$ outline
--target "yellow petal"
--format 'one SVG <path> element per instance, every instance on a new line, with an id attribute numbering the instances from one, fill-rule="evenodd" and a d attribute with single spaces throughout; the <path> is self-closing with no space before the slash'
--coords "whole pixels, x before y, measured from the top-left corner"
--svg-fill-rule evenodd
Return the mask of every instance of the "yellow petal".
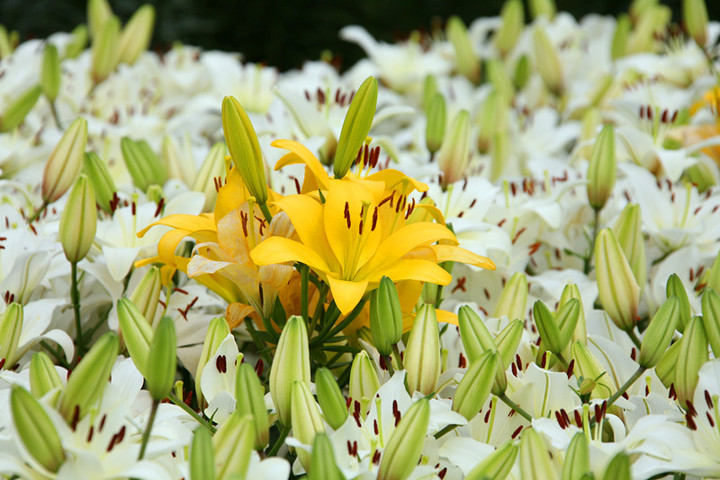
<path id="1" fill-rule="evenodd" d="M 367 180 L 378 181 L 382 182 L 386 185 L 386 190 L 397 190 L 404 194 L 411 193 L 414 189 L 420 192 L 424 192 L 428 190 L 428 185 L 415 179 L 395 169 L 384 169 L 366 177 Z M 409 190 L 405 191 L 404 183 L 411 187 Z"/>
<path id="2" fill-rule="evenodd" d="M 198 231 L 190 232 L 183 229 L 177 229 L 166 233 L 161 238 L 158 243 L 158 255 L 163 263 L 173 264 L 175 251 L 179 243 L 184 239 L 188 237 L 191 237 L 200 242 L 212 241 L 216 239 L 214 230 Z"/>
<path id="3" fill-rule="evenodd" d="M 226 184 L 222 186 L 218 192 L 214 212 L 216 222 L 223 218 L 231 211 L 237 208 L 247 200 L 250 195 L 246 187 L 238 170 L 233 167 L 228 175 Z"/>
<path id="4" fill-rule="evenodd" d="M 493 261 L 486 257 L 474 253 L 460 247 L 449 245 L 432 245 L 430 246 L 436 253 L 438 262 L 448 261 L 452 261 L 464 263 L 490 270 L 495 270 L 496 267 Z"/>
<path id="5" fill-rule="evenodd" d="M 443 310 L 437 309 L 436 310 L 437 321 L 442 323 L 446 323 L 458 326 L 458 319 L 457 315 L 451 312 Z"/>
<path id="6" fill-rule="evenodd" d="M 362 281 L 358 282 L 341 280 L 328 276 L 327 281 L 336 304 L 343 314 L 349 314 L 359 302 L 364 294 L 368 286 L 368 281 Z"/>
<path id="7" fill-rule="evenodd" d="M 438 265 L 430 261 L 418 259 L 402 259 L 397 261 L 385 268 L 371 272 L 367 279 L 372 282 L 379 282 L 383 276 L 388 276 L 395 282 L 403 280 L 414 280 L 433 283 L 441 285 L 446 285 L 451 282 L 452 277 L 448 272 Z"/>
<path id="8" fill-rule="evenodd" d="M 283 139 L 272 141 L 271 146 L 289 150 L 291 153 L 285 155 L 275 164 L 275 171 L 287 165 L 300 163 L 304 163 L 311 171 L 317 183 L 323 189 L 327 189 L 330 177 L 319 160 L 315 157 L 313 153 L 303 145 L 295 141 Z"/>
<path id="9" fill-rule="evenodd" d="M 208 214 L 194 215 L 184 214 L 174 214 L 165 217 L 149 225 L 137 233 L 138 237 L 143 237 L 151 227 L 158 225 L 162 225 L 189 231 L 204 230 L 215 230 L 215 224 L 212 214 Z"/>
<path id="10" fill-rule="evenodd" d="M 327 264 L 323 258 L 319 256 L 316 252 L 305 245 L 295 241 L 282 237 L 270 237 L 262 242 L 251 251 L 250 255 L 253 261 L 257 265 L 267 265 L 287 262 L 290 261 L 299 261 L 309 266 L 319 272 L 325 273 L 330 271 Z"/>

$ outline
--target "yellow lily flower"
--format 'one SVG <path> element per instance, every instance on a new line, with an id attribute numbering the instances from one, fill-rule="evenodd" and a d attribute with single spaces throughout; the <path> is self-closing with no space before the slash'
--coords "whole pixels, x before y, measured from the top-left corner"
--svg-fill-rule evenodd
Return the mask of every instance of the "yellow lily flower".
<path id="1" fill-rule="evenodd" d="M 695 125 L 689 125 L 674 129 L 671 136 L 682 142 L 685 147 L 690 147 L 711 138 L 720 136 L 720 87 L 715 86 L 704 94 L 702 99 L 692 105 L 689 111 L 690 115 L 694 115 L 703 108 L 708 107 L 715 119 L 715 123 Z M 720 146 L 716 145 L 704 147 L 701 151 L 713 159 L 716 163 L 720 165 Z"/>

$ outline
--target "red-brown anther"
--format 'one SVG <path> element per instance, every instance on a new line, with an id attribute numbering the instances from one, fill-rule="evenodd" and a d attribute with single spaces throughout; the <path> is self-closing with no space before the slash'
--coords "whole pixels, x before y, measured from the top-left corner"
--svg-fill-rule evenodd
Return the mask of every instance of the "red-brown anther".
<path id="1" fill-rule="evenodd" d="M 392 206 L 392 199 L 394 195 L 395 192 L 393 190 L 390 195 L 384 198 L 378 205 L 378 207 L 380 207 L 384 204 L 389 201 L 390 202 L 390 206 Z"/>
<path id="2" fill-rule="evenodd" d="M 378 207 L 375 207 L 374 210 L 372 220 L 371 231 L 373 231 L 376 229 L 378 218 Z"/>
<path id="3" fill-rule="evenodd" d="M 379 360 L 379 364 L 380 368 L 384 371 L 387 371 L 388 369 L 385 359 L 383 355 L 380 355 Z"/>
<path id="4" fill-rule="evenodd" d="M 98 431 L 101 432 L 103 430 L 107 416 L 106 414 L 103 414 L 100 421 Z"/>
<path id="5" fill-rule="evenodd" d="M 377 419 L 375 419 L 374 421 L 373 419 L 373 424 L 374 434 L 377 436 L 379 433 L 379 431 Z"/>
<path id="6" fill-rule="evenodd" d="M 461 352 L 459 355 L 458 366 L 458 368 L 466 368 L 467 364 L 467 361 L 465 357 Z"/>
<path id="7" fill-rule="evenodd" d="M 358 453 L 358 445 L 357 441 L 353 441 L 353 451 L 352 455 L 356 457 L 357 457 Z"/>
<path id="8" fill-rule="evenodd" d="M 305 97 L 307 101 L 311 101 L 311 96 L 308 90 L 304 90 Z"/>
<path id="9" fill-rule="evenodd" d="M 566 371 L 567 378 L 570 379 L 572 376 L 574 368 L 575 363 L 575 359 L 572 359 L 570 362 Z"/>
<path id="10" fill-rule="evenodd" d="M 75 405 L 72 418 L 70 424 L 71 430 L 75 431 L 80 418 L 80 409 L 79 405 Z"/>
<path id="11" fill-rule="evenodd" d="M 569 416 L 566 410 L 565 409 L 561 409 L 560 411 L 567 426 L 568 424 L 568 427 L 571 423 Z"/>
<path id="12" fill-rule="evenodd" d="M 438 477 L 442 480 L 446 475 L 448 470 L 446 466 L 445 468 L 438 472 Z"/>
<path id="13" fill-rule="evenodd" d="M 543 354 L 540 359 L 540 368 L 545 368 L 546 362 L 546 355 Z M 542 339 L 538 338 L 539 341 Z"/>
<path id="14" fill-rule="evenodd" d="M 240 214 L 242 230 L 243 230 L 243 234 L 247 239 L 248 233 L 248 214 L 244 212 L 241 211 Z"/>
<path id="15" fill-rule="evenodd" d="M 6 360 L 7 359 L 3 358 L 1 359 L 0 360 L 0 370 L 2 369 L 6 361 Z"/>
<path id="16" fill-rule="evenodd" d="M 532 255 L 538 251 L 542 244 L 541 242 L 536 242 L 528 246 L 528 251 L 529 249 L 528 255 Z"/>
<path id="17" fill-rule="evenodd" d="M 349 396 L 346 400 L 346 408 L 349 409 L 352 402 L 352 398 L 350 397 Z"/>
<path id="18" fill-rule="evenodd" d="M 595 404 L 594 406 L 594 410 L 595 418 L 596 423 L 599 423 L 602 419 L 602 412 L 601 408 L 599 404 Z"/>
<path id="19" fill-rule="evenodd" d="M 345 205 L 344 216 L 346 220 L 347 227 L 348 229 L 351 228 L 351 223 L 349 207 L 349 203 L 345 201 Z"/>
<path id="20" fill-rule="evenodd" d="M 510 182 L 510 187 L 512 196 L 516 196 L 517 192 L 517 187 L 515 183 L 514 182 Z"/>
<path id="21" fill-rule="evenodd" d="M 516 411 L 512 409 L 511 409 L 508 414 L 508 418 L 509 418 L 515 415 Z"/>
<path id="22" fill-rule="evenodd" d="M 293 178 L 294 183 L 295 185 L 296 191 L 299 195 L 301 192 L 301 187 L 298 179 L 294 177 Z"/>
<path id="23" fill-rule="evenodd" d="M 258 225 L 259 225 L 258 229 L 259 235 L 263 235 L 263 230 L 267 225 L 266 220 L 262 217 L 254 216 L 255 219 L 259 222 Z"/>
<path id="24" fill-rule="evenodd" d="M 523 428 L 523 426 L 519 426 L 511 435 L 511 438 L 514 439 L 519 435 Z"/>
<path id="25" fill-rule="evenodd" d="M 673 113 L 671 120 L 671 123 L 675 123 L 678 117 L 679 111 L 677 110 L 676 109 Z"/>
<path id="26" fill-rule="evenodd" d="M 347 439 L 346 444 L 348 452 L 348 454 L 352 456 L 352 445 L 349 439 L 348 441 Z"/>
<path id="27" fill-rule="evenodd" d="M 227 371 L 227 361 L 225 356 L 223 355 L 219 355 L 216 360 L 216 369 L 221 373 L 226 373 Z"/>
<path id="28" fill-rule="evenodd" d="M 376 450 L 373 455 L 372 459 L 372 463 L 376 465 L 379 465 L 381 457 L 381 453 L 380 450 Z"/>
<path id="29" fill-rule="evenodd" d="M 706 411 L 706 416 L 711 427 L 714 428 L 715 426 L 715 422 L 713 418 L 708 411 L 707 413 Z"/>
<path id="30" fill-rule="evenodd" d="M 319 87 L 318 86 L 317 93 L 317 97 L 318 101 L 320 104 L 324 104 L 326 99 L 324 91 Z"/>
<path id="31" fill-rule="evenodd" d="M 488 424 L 487 423 L 489 422 L 489 418 L 492 411 L 492 409 L 489 409 L 486 413 L 484 417 L 484 423 Z"/>
<path id="32" fill-rule="evenodd" d="M 258 360 L 255 365 L 254 370 L 258 377 L 262 375 L 264 368 L 264 363 L 262 359 L 258 359 Z"/>
<path id="33" fill-rule="evenodd" d="M 340 103 L 340 97 L 341 93 L 340 88 L 337 88 L 335 94 L 335 103 L 338 104 Z"/>
<path id="34" fill-rule="evenodd" d="M 511 364 L 511 372 L 513 375 L 513 376 L 517 377 L 517 368 L 515 364 Z"/>
<path id="35" fill-rule="evenodd" d="M 663 109 L 661 116 L 661 123 L 668 123 L 668 111 L 667 109 Z"/>
<path id="36" fill-rule="evenodd" d="M 522 371 L 523 369 L 523 365 L 520 357 L 517 353 L 515 358 L 518 369 L 518 370 Z"/>
<path id="37" fill-rule="evenodd" d="M 689 400 L 686 402 L 687 406 L 687 412 L 694 417 L 697 416 L 697 411 L 694 406 L 692 402 Z"/>
<path id="38" fill-rule="evenodd" d="M 398 213 L 401 208 L 404 199 L 405 198 L 401 195 L 398 199 L 395 206 L 395 212 Z M 392 207 L 392 202 L 391 205 Z"/>
<path id="39" fill-rule="evenodd" d="M 697 427 L 692 417 L 689 412 L 685 415 L 685 416 L 687 427 L 692 430 L 697 430 Z"/>
<path id="40" fill-rule="evenodd" d="M 157 207 L 154 213 L 154 217 L 156 217 L 160 215 L 164 206 L 164 201 L 165 203 L 164 197 L 161 197 L 159 201 L 158 202 Z"/>
<path id="41" fill-rule="evenodd" d="M 563 415 L 558 411 L 553 412 L 555 413 L 556 420 L 560 427 L 564 430 L 567 426 L 568 425 L 565 425 Z"/>
<path id="42" fill-rule="evenodd" d="M 392 412 L 394 416 L 397 416 L 399 413 L 398 404 L 397 400 L 393 400 L 392 408 Z"/>
<path id="43" fill-rule="evenodd" d="M 704 393 L 705 400 L 708 407 L 708 408 L 712 409 L 714 408 L 714 404 L 712 400 L 711 396 L 708 390 L 705 390 Z"/>
<path id="44" fill-rule="evenodd" d="M 87 443 L 90 443 L 92 440 L 94 432 L 94 425 L 91 425 L 88 431 L 88 434 L 86 440 Z"/>
<path id="45" fill-rule="evenodd" d="M 518 239 L 520 235 L 526 231 L 526 227 L 521 227 L 523 228 L 519 229 L 514 237 L 511 242 L 513 244 L 515 244 Z"/>
<path id="46" fill-rule="evenodd" d="M 576 425 L 580 428 L 582 428 L 583 423 L 582 421 L 582 417 L 578 410 L 575 410 L 574 412 L 574 416 Z"/>
<path id="47" fill-rule="evenodd" d="M 359 401 L 355 400 L 353 406 L 354 409 L 353 414 L 354 415 L 359 417 L 360 413 L 360 408 L 361 406 Z"/>
<path id="48" fill-rule="evenodd" d="M 627 392 L 623 392 L 622 397 L 627 400 L 629 400 L 629 396 Z"/>
<path id="49" fill-rule="evenodd" d="M 639 115 L 640 119 L 644 119 L 644 106 L 641 105 L 639 111 Z"/>
<path id="50" fill-rule="evenodd" d="M 359 223 L 358 234 L 361 235 L 362 235 L 363 231 L 363 222 L 362 218 Z"/>
<path id="51" fill-rule="evenodd" d="M 365 143 L 363 150 L 363 164 L 366 165 L 369 163 L 369 153 L 370 155 L 369 146 L 366 144 Z"/>
<path id="52" fill-rule="evenodd" d="M 136 203 L 133 201 L 131 205 L 131 212 L 132 216 L 135 216 L 136 214 Z"/>

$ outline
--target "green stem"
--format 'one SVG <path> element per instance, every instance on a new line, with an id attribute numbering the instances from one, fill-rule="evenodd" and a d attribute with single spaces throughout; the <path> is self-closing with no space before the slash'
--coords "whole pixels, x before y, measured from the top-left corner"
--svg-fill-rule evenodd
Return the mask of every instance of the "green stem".
<path id="1" fill-rule="evenodd" d="M 267 203 L 261 203 L 259 204 L 258 204 L 265 218 L 268 223 L 268 226 L 271 222 L 273 217 L 268 208 Z"/>
<path id="2" fill-rule="evenodd" d="M 504 402 L 508 406 L 517 413 L 527 420 L 532 422 L 532 418 L 524 409 L 514 402 L 504 393 L 497 397 Z"/>
<path id="3" fill-rule="evenodd" d="M 391 356 L 395 361 L 396 366 L 398 370 L 400 370 L 404 369 L 403 361 L 402 360 L 397 343 L 392 345 L 392 352 Z"/>
<path id="4" fill-rule="evenodd" d="M 45 341 L 43 339 L 40 344 L 48 353 L 54 357 L 56 363 L 65 368 L 69 370 L 73 367 L 65 360 L 64 356 L 60 350 L 54 348 Z"/>
<path id="5" fill-rule="evenodd" d="M 77 357 L 80 358 L 86 353 L 82 329 L 80 310 L 80 297 L 77 276 L 77 262 L 71 262 L 71 299 L 74 312 L 75 325 L 76 329 L 76 337 L 75 342 L 77 353 Z"/>
<path id="6" fill-rule="evenodd" d="M 309 301 L 308 297 L 309 269 L 308 265 L 303 265 L 299 268 L 301 276 L 301 315 L 306 325 L 308 325 L 308 308 Z M 308 330 L 308 333 L 312 333 L 314 330 L 317 321 L 316 317 L 312 319 L 312 324 Z"/>
<path id="7" fill-rule="evenodd" d="M 630 328 L 632 329 L 626 330 L 626 332 L 632 341 L 639 350 L 641 347 L 641 341 L 638 337 L 634 330 L 634 328 Z"/>
<path id="8" fill-rule="evenodd" d="M 269 365 L 271 364 L 271 359 L 268 350 L 267 346 L 263 340 L 259 336 L 257 331 L 254 326 L 253 321 L 250 317 L 246 317 L 245 321 L 247 329 L 257 348 L 259 353 L 262 357 L 265 362 Z"/>
<path id="9" fill-rule="evenodd" d="M 156 415 L 160 402 L 159 400 L 153 400 L 150 416 L 148 420 L 148 424 L 145 431 L 143 432 L 141 448 L 139 453 L 138 460 L 142 460 L 149 440 L 151 431 Z"/>
<path id="10" fill-rule="evenodd" d="M 30 224 L 39 218 L 39 217 L 45 210 L 49 204 L 48 200 L 43 200 L 43 202 L 41 206 L 36 210 L 30 218 L 28 218 L 27 223 Z"/>
<path id="11" fill-rule="evenodd" d="M 609 407 L 621 396 L 626 392 L 628 388 L 634 384 L 637 379 L 641 377 L 644 372 L 645 372 L 646 368 L 642 367 L 638 367 L 634 374 L 607 400 L 607 406 Z"/>
<path id="12" fill-rule="evenodd" d="M 433 435 L 435 439 L 439 439 L 445 435 L 446 434 L 452 431 L 460 425 L 458 425 L 450 424 L 445 427 Z"/>
<path id="13" fill-rule="evenodd" d="M 58 129 L 62 130 L 62 125 L 60 121 L 56 106 L 56 104 L 54 101 L 50 101 L 50 106 L 53 117 L 55 122 Z"/>
<path id="14" fill-rule="evenodd" d="M 278 438 L 271 448 L 267 455 L 269 458 L 275 455 L 282 445 L 285 439 L 290 432 L 291 426 L 283 426 L 283 427 Z"/>
<path id="15" fill-rule="evenodd" d="M 172 392 L 168 395 L 168 399 L 173 403 L 182 409 L 194 419 L 204 427 L 212 434 L 215 434 L 216 428 L 203 418 L 196 412 L 191 408 L 181 399 Z"/>
<path id="16" fill-rule="evenodd" d="M 589 251 L 587 255 L 584 259 L 584 272 L 586 275 L 590 273 L 591 261 L 594 255 L 595 243 L 599 225 L 600 213 L 600 209 L 594 209 L 594 217 L 593 232 L 590 241 L 590 246 Z"/>

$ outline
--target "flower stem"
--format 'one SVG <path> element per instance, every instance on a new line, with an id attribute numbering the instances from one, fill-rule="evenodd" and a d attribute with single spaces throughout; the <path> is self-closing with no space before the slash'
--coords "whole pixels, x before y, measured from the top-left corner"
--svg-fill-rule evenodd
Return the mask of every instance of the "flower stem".
<path id="1" fill-rule="evenodd" d="M 460 425 L 450 424 L 445 427 L 433 435 L 435 439 L 439 439 L 459 426 Z"/>
<path id="2" fill-rule="evenodd" d="M 51 100 L 50 105 L 51 111 L 55 122 L 58 129 L 62 130 L 62 125 L 60 121 L 56 106 L 56 102 L 52 101 Z"/>
<path id="3" fill-rule="evenodd" d="M 193 410 L 183 401 L 172 392 L 168 396 L 168 398 L 171 402 L 179 407 L 183 410 L 204 427 L 213 435 L 217 429 L 207 421 L 201 417 L 198 413 Z"/>
<path id="4" fill-rule="evenodd" d="M 151 431 L 156 415 L 160 402 L 159 400 L 154 400 L 152 405 L 147 427 L 143 433 L 142 440 L 141 448 L 139 453 L 138 460 L 142 460 L 148 443 Z"/>
<path id="5" fill-rule="evenodd" d="M 503 393 L 497 397 L 504 402 L 508 406 L 513 410 L 522 416 L 522 417 L 531 422 L 532 418 L 524 409 L 514 402 L 504 393 Z"/>
<path id="6" fill-rule="evenodd" d="M 287 425 L 288 426 L 283 426 L 279 436 L 276 441 L 271 448 L 267 455 L 269 457 L 274 456 L 280 448 L 290 431 L 291 426 Z"/>
<path id="7" fill-rule="evenodd" d="M 268 223 L 268 226 L 271 222 L 273 217 L 268 208 L 267 203 L 260 203 L 259 206 L 265 218 Z"/>
<path id="8" fill-rule="evenodd" d="M 82 325 L 80 311 L 80 298 L 77 275 L 77 262 L 71 262 L 71 299 L 74 312 L 75 325 L 76 329 L 76 337 L 75 342 L 77 353 L 77 357 L 80 358 L 85 355 L 85 345 L 82 330 Z"/>
<path id="9" fill-rule="evenodd" d="M 608 407 L 612 405 L 616 400 L 626 392 L 629 387 L 633 385 L 638 378 L 645 372 L 646 368 L 641 366 L 633 374 L 612 396 L 607 399 Z"/>
<path id="10" fill-rule="evenodd" d="M 35 211 L 32 216 L 28 218 L 27 223 L 30 224 L 39 218 L 40 216 L 45 210 L 49 204 L 48 200 L 43 200 L 43 202 L 41 206 L 37 209 Z"/>
<path id="11" fill-rule="evenodd" d="M 641 347 L 641 342 L 634 330 L 634 326 L 632 329 L 626 330 L 626 332 L 632 341 L 639 350 Z"/>

